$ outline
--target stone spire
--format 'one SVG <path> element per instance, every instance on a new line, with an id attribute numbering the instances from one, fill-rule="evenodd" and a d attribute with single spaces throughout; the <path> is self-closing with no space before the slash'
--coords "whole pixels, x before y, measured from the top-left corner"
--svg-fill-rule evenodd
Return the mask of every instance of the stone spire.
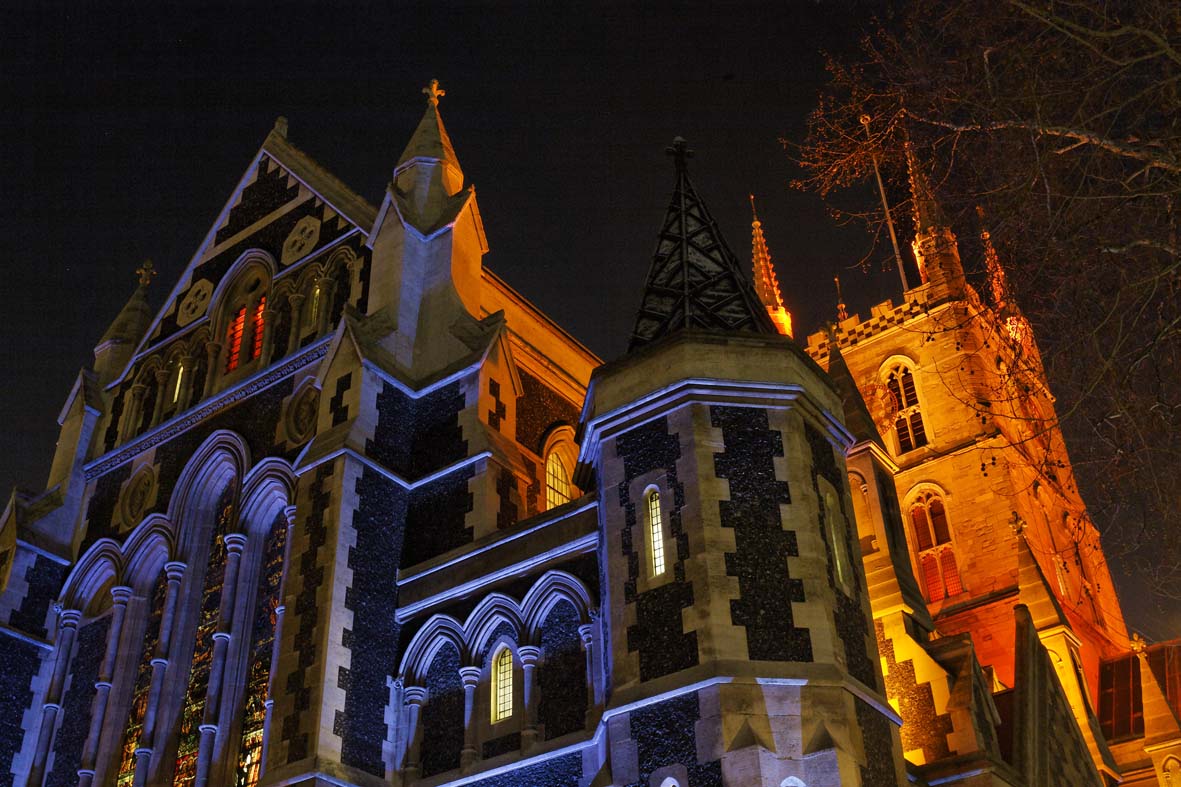
<path id="1" fill-rule="evenodd" d="M 687 172 L 687 160 L 692 154 L 683 138 L 677 137 L 667 152 L 674 157 L 676 177 L 671 201 L 660 231 L 629 346 L 633 350 L 680 330 L 691 329 L 714 331 L 748 331 L 769 334 L 779 333 L 750 284 L 743 275 L 738 261 L 725 242 L 716 223 L 690 181 Z"/>
<path id="2" fill-rule="evenodd" d="M 986 272 L 992 304 L 1000 317 L 1003 325 L 1010 338 L 1019 344 L 1024 345 L 1032 339 L 1032 329 L 1009 292 L 1007 277 L 996 250 L 991 240 L 991 236 L 984 222 L 985 216 L 982 206 L 977 206 L 976 210 L 981 223 L 981 239 L 983 247 Z"/>
<path id="3" fill-rule="evenodd" d="M 156 273 L 151 260 L 146 260 L 136 271 L 140 284 L 95 347 L 95 370 L 98 376 L 100 385 L 104 385 L 116 377 L 126 365 L 151 323 L 152 310 L 147 298 L 147 289 Z"/>
<path id="4" fill-rule="evenodd" d="M 935 229 L 948 227 L 948 223 L 936 199 L 928 178 L 918 161 L 911 142 L 906 141 L 905 148 L 913 205 L 913 212 L 916 234 L 923 235 Z"/>
<path id="5" fill-rule="evenodd" d="M 462 187 L 463 173 L 451 141 L 442 121 L 438 110 L 439 100 L 447 92 L 440 88 L 438 79 L 433 79 L 422 91 L 427 97 L 427 107 L 421 120 L 395 166 L 395 175 L 419 161 L 441 164 L 444 171 L 444 181 L 447 187 L 448 194 L 454 194 Z"/>
<path id="6" fill-rule="evenodd" d="M 752 211 L 752 248 L 753 278 L 756 291 L 775 327 L 783 335 L 792 337 L 792 322 L 790 313 L 785 309 L 776 275 L 762 229 L 762 225 L 758 217 L 753 194 L 749 195 Z"/>

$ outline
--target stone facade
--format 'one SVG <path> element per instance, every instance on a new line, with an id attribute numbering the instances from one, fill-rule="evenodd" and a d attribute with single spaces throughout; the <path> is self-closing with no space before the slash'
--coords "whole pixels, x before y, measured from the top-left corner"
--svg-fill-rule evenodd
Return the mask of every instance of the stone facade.
<path id="1" fill-rule="evenodd" d="M 112 787 L 159 785 L 471 785 L 535 787 L 896 787 L 957 779 L 968 784 L 1093 784 L 1118 768 L 1090 714 L 1103 665 L 1128 653 L 1100 551 L 1065 577 L 1045 551 L 1066 521 L 1093 544 L 1057 433 L 1037 435 L 1043 458 L 1014 454 L 1014 407 L 1050 407 L 1042 379 L 1006 406 L 972 380 L 956 389 L 956 368 L 984 364 L 987 334 L 936 328 L 965 314 L 991 316 L 962 280 L 950 230 L 918 246 L 939 278 L 865 324 L 850 320 L 803 352 L 758 298 L 688 178 L 684 142 L 675 143 L 677 179 L 628 355 L 605 365 L 480 263 L 487 246 L 477 202 L 440 118 L 436 85 L 379 207 L 365 202 L 293 145 L 277 122 L 158 314 L 146 307 L 151 267 L 68 396 L 47 491 L 14 494 L 0 523 L 0 653 L 0 785 Z M 928 446 L 913 454 L 877 434 L 861 397 L 875 405 L 879 371 L 897 357 L 909 361 Z M 1167 686 L 1152 696 L 1148 767 L 1167 775 L 1172 756 Z M 912 525 L 915 504 L 955 526 L 949 542 L 917 544 Z M 951 574 L 922 561 L 933 548 L 954 555 L 960 588 L 934 599 L 930 581 L 947 589 Z M 1103 619 L 1070 602 L 1083 590 L 1099 600 Z M 1030 483 L 1055 466 L 1053 482 Z"/>

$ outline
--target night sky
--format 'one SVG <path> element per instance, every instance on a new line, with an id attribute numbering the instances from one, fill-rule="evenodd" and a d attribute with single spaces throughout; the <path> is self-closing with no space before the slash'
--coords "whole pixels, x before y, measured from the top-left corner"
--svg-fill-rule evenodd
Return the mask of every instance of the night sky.
<path id="1" fill-rule="evenodd" d="M 246 12 L 232 4 L 182 12 L 154 6 L 122 11 L 8 4 L 0 10 L 0 164 L 2 284 L 6 308 L 2 331 L 0 487 L 42 490 L 57 434 L 56 419 L 79 368 L 91 364 L 93 346 L 135 288 L 134 269 L 149 256 L 161 273 L 151 293 L 158 307 L 195 251 L 279 114 L 290 118 L 289 139 L 369 201 L 379 203 L 395 163 L 425 108 L 421 88 L 434 77 L 448 93 L 439 107 L 463 169 L 475 186 L 491 249 L 484 262 L 606 360 L 623 353 L 674 176 L 664 149 L 678 133 L 695 149 L 690 174 L 740 261 L 750 262 L 749 193 L 753 191 L 798 339 L 835 314 L 832 274 L 840 271 L 851 311 L 900 294 L 895 272 L 849 270 L 870 248 L 870 238 L 861 228 L 835 226 L 818 197 L 788 188 L 795 170 L 777 138 L 800 138 L 823 77 L 822 52 L 853 48 L 878 8 L 868 0 L 788 0 L 774 3 L 645 4 L 401 4 L 397 11 L 362 6 L 346 15 L 329 4 L 279 4 Z"/>

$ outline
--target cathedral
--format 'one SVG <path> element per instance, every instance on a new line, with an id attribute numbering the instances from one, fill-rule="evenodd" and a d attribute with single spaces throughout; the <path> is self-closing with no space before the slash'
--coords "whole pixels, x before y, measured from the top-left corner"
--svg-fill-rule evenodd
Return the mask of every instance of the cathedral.
<path id="1" fill-rule="evenodd" d="M 379 206 L 364 200 L 288 140 L 287 121 L 279 118 L 158 312 L 150 307 L 151 263 L 63 402 L 60 439 L 43 492 L 14 491 L 0 521 L 0 784 L 21 787 L 443 787 L 888 787 L 949 785 L 1031 787 L 1181 784 L 1181 643 L 1130 641 L 1095 527 L 1078 492 L 1031 327 L 1014 301 L 982 217 L 982 287 L 968 281 L 955 236 L 914 153 L 909 154 L 918 281 L 865 317 L 842 313 L 827 329 L 797 342 L 757 215 L 750 264 L 738 263 L 691 178 L 684 139 L 671 146 L 672 192 L 645 280 L 637 260 L 638 310 L 627 353 L 605 363 L 481 263 L 487 246 L 478 203 L 442 121 L 435 82 Z"/>

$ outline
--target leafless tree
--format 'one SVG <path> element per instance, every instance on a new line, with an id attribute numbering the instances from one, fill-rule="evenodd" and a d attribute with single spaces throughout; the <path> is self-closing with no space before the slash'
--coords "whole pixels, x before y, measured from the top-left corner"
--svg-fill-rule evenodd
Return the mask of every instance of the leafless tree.
<path id="1" fill-rule="evenodd" d="M 863 220 L 879 236 L 881 217 L 866 184 L 876 156 L 895 198 L 905 200 L 903 144 L 908 138 L 933 170 L 936 191 L 959 236 L 965 261 L 982 260 L 975 206 L 982 205 L 1015 301 L 1033 322 L 1079 481 L 1110 558 L 1125 571 L 1141 571 L 1165 597 L 1181 598 L 1181 260 L 1178 237 L 1181 183 L 1181 5 L 1172 0 L 914 0 L 879 20 L 854 57 L 829 57 L 830 82 L 821 95 L 803 144 L 786 143 L 806 174 L 795 186 L 822 194 L 839 217 Z"/>

